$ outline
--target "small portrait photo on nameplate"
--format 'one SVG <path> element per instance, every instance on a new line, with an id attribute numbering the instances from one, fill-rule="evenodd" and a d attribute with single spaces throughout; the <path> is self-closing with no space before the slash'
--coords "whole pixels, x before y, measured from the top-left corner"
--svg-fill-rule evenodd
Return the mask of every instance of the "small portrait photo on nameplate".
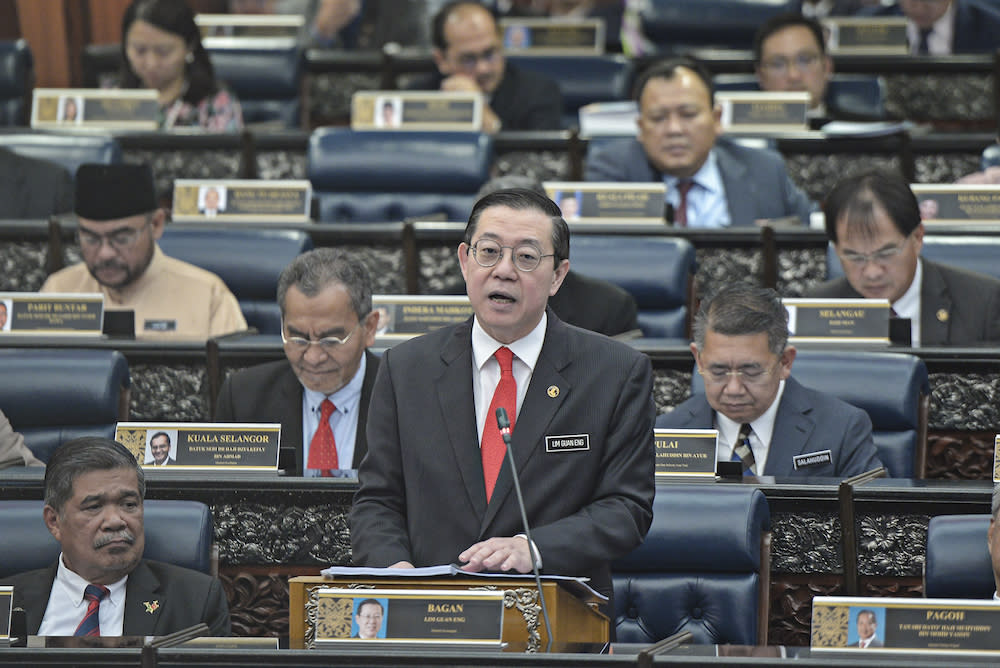
<path id="1" fill-rule="evenodd" d="M 50 293 L 0 292 L 0 335 L 55 335 L 98 336 L 102 335 L 104 308 L 102 293 Z"/>
<path id="2" fill-rule="evenodd" d="M 888 300 L 796 298 L 787 298 L 782 301 L 789 315 L 790 341 L 794 343 L 831 342 L 874 344 L 889 344 L 889 322 L 891 308 Z"/>
<path id="3" fill-rule="evenodd" d="M 355 130 L 479 131 L 482 125 L 483 97 L 480 92 L 425 91 L 358 91 L 352 97 L 351 127 Z"/>
<path id="4" fill-rule="evenodd" d="M 502 590 L 407 589 L 357 589 L 323 588 L 316 592 L 315 643 L 317 647 L 372 644 L 373 648 L 406 645 L 451 645 L 467 647 L 500 648 L 504 611 Z"/>
<path id="5" fill-rule="evenodd" d="M 445 296 L 417 295 L 372 295 L 373 309 L 378 313 L 379 319 L 375 336 L 393 339 L 408 339 L 450 325 L 457 324 L 466 320 L 472 315 L 473 311 L 468 297 L 464 295 Z"/>
<path id="6" fill-rule="evenodd" d="M 716 93 L 716 99 L 722 110 L 721 121 L 723 128 L 729 132 L 801 132 L 809 130 L 806 115 L 809 108 L 809 93 L 803 92 L 724 91 Z"/>
<path id="7" fill-rule="evenodd" d="M 822 20 L 823 28 L 827 35 L 827 50 L 832 55 L 905 55 L 909 52 L 905 17 L 830 17 Z"/>
<path id="8" fill-rule="evenodd" d="M 572 223 L 593 223 L 615 220 L 625 223 L 650 222 L 664 223 L 666 185 L 662 183 L 563 182 L 547 181 L 542 183 L 547 195 L 559 206 L 565 220 Z"/>
<path id="9" fill-rule="evenodd" d="M 1000 223 L 1000 185 L 932 184 L 911 184 L 910 187 L 917 199 L 922 222 L 929 225 L 956 223 Z"/>
<path id="10" fill-rule="evenodd" d="M 605 28 L 604 21 L 600 19 L 505 18 L 500 20 L 500 30 L 503 36 L 504 48 L 508 54 L 543 55 L 602 55 L 605 47 Z"/>
<path id="11" fill-rule="evenodd" d="M 203 45 L 207 48 L 250 47 L 257 49 L 276 48 L 289 48 L 296 45 L 299 36 L 304 29 L 305 19 L 304 15 L 282 14 L 197 14 L 194 20 L 201 33 Z"/>
<path id="12" fill-rule="evenodd" d="M 655 473 L 658 478 L 714 478 L 716 474 L 718 431 L 713 429 L 654 429 L 655 465 Z"/>
<path id="13" fill-rule="evenodd" d="M 119 422 L 116 426 L 116 439 L 130 450 L 146 470 L 167 467 L 171 470 L 217 474 L 224 471 L 277 473 L 280 431 L 281 423 L 189 423 Z"/>
<path id="14" fill-rule="evenodd" d="M 9 586 L 0 586 L 0 647 L 5 647 L 10 645 L 10 627 L 11 615 L 13 607 L 13 587 Z"/>
<path id="15" fill-rule="evenodd" d="M 31 122 L 33 128 L 72 130 L 156 130 L 159 126 L 159 108 L 156 91 L 144 89 L 57 89 L 35 88 L 33 92 Z"/>
<path id="16" fill-rule="evenodd" d="M 270 223 L 284 222 L 295 223 L 309 222 L 312 193 L 311 183 L 307 180 L 197 180 L 179 179 L 174 181 L 172 218 L 176 222 L 197 222 Z"/>

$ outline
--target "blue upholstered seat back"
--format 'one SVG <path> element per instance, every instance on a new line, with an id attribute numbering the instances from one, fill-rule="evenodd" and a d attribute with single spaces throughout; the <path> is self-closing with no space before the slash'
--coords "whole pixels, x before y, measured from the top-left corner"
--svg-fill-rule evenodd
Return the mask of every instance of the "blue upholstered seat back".
<path id="1" fill-rule="evenodd" d="M 932 517 L 928 526 L 924 572 L 924 595 L 929 598 L 953 598 L 990 599 L 995 591 L 995 584 L 990 556 L 987 546 L 987 532 L 991 516 L 985 515 L 949 515 Z"/>
<path id="2" fill-rule="evenodd" d="M 30 91 L 34 83 L 33 58 L 27 40 L 21 39 L 14 41 L 0 41 L 0 125 L 11 126 L 26 125 L 28 120 L 28 100 Z"/>
<path id="3" fill-rule="evenodd" d="M 300 126 L 301 111 L 300 92 L 303 69 L 301 49 L 296 48 L 213 48 L 208 51 L 217 77 L 228 86 L 239 98 L 245 123 L 249 125 L 265 123 L 272 124 L 279 123 L 286 128 L 296 128 Z"/>
<path id="4" fill-rule="evenodd" d="M 681 52 L 697 46 L 750 49 L 756 29 L 770 17 L 782 13 L 799 10 L 799 0 L 649 0 L 641 4 L 639 16 L 642 33 L 660 47 L 660 51 Z"/>
<path id="5" fill-rule="evenodd" d="M 74 176 L 80 164 L 91 163 L 112 164 L 121 162 L 122 154 L 119 143 L 109 135 L 54 134 L 44 133 L 19 132 L 15 134 L 0 134 L 0 145 L 19 154 L 56 163 L 64 167 Z"/>
<path id="6" fill-rule="evenodd" d="M 1000 279 L 1000 264 L 997 260 L 1000 255 L 1000 237 L 981 235 L 943 235 L 933 236 L 928 234 L 924 236 L 921 256 L 937 262 L 995 277 Z M 844 275 L 840 260 L 833 248 L 829 243 L 827 251 L 827 271 L 828 279 L 838 278 Z"/>
<path id="7" fill-rule="evenodd" d="M 885 115 L 885 84 L 879 76 L 851 74 L 834 74 L 828 84 L 827 97 L 835 102 L 837 108 L 874 117 L 881 117 Z M 720 74 L 713 77 L 713 82 L 717 91 L 755 91 L 760 90 L 756 76 L 752 74 Z"/>

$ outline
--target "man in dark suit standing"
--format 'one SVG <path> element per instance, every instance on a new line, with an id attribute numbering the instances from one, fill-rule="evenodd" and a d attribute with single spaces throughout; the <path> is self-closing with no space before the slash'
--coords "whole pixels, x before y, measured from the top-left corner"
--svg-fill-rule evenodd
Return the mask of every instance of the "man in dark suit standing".
<path id="1" fill-rule="evenodd" d="M 145 545 L 143 520 L 144 474 L 131 453 L 118 442 L 99 437 L 84 437 L 67 442 L 52 455 L 46 469 L 43 520 L 54 537 L 61 543 L 62 552 L 57 562 L 50 567 L 13 576 L 3 584 L 14 585 L 14 606 L 25 609 L 29 635 L 58 636 L 85 635 L 93 636 L 167 635 L 202 622 L 209 626 L 209 636 L 228 636 L 231 628 L 228 607 L 220 582 L 205 574 L 164 563 L 141 559 Z"/>
<path id="2" fill-rule="evenodd" d="M 652 373 L 650 359 L 620 342 L 564 324 L 547 306 L 548 298 L 557 292 L 569 268 L 569 229 L 553 201 L 528 189 L 508 189 L 482 197 L 474 207 L 457 254 L 475 316 L 464 323 L 430 333 L 390 348 L 382 358 L 368 421 L 369 451 L 359 470 L 359 487 L 350 516 L 353 556 L 357 566 L 406 567 L 460 562 L 467 571 L 531 571 L 532 562 L 497 424 L 497 406 L 503 406 L 510 417 L 512 451 L 520 477 L 532 537 L 545 572 L 589 577 L 596 590 L 611 595 L 610 562 L 638 546 L 651 524 L 654 480 Z"/>
<path id="3" fill-rule="evenodd" d="M 263 364 L 229 375 L 219 393 L 215 419 L 224 422 L 281 422 L 281 446 L 295 451 L 295 474 L 309 477 L 353 475 L 368 449 L 365 426 L 379 359 L 366 350 L 373 344 L 380 316 L 372 308 L 372 284 L 367 269 L 356 259 L 339 249 L 321 248 L 299 255 L 281 274 L 276 295 L 281 312 L 285 360 Z"/>

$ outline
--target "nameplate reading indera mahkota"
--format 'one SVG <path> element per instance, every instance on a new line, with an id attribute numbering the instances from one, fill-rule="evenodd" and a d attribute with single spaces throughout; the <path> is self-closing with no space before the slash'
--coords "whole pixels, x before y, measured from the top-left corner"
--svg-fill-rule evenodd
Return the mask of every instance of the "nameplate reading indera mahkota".
<path id="1" fill-rule="evenodd" d="M 809 108 L 809 94 L 804 92 L 788 92 L 727 91 L 716 93 L 716 98 L 722 110 L 721 121 L 722 125 L 728 132 L 799 132 L 808 130 L 806 115 Z"/>
<path id="2" fill-rule="evenodd" d="M 929 224 L 940 223 L 1000 223 L 1000 185 L 928 184 L 911 184 L 911 188 L 918 201 L 922 222 Z"/>
<path id="3" fill-rule="evenodd" d="M 655 473 L 657 477 L 715 477 L 716 471 L 718 431 L 707 429 L 654 429 L 655 465 Z"/>
<path id="4" fill-rule="evenodd" d="M 889 343 L 889 328 L 890 306 L 888 300 L 842 299 L 803 299 L 782 299 L 789 314 L 789 328 L 791 342 L 830 342 Z"/>
<path id="5" fill-rule="evenodd" d="M 0 647 L 8 646 L 10 642 L 10 628 L 11 614 L 13 606 L 13 587 L 9 586 L 0 586 Z"/>
<path id="6" fill-rule="evenodd" d="M 909 52 L 906 30 L 906 17 L 870 17 L 860 18 L 832 17 L 823 20 L 823 27 L 828 32 L 827 45 L 828 50 L 831 54 L 846 55 L 905 55 Z"/>
<path id="7" fill-rule="evenodd" d="M 473 313 L 471 304 L 466 296 L 418 296 L 396 295 L 373 295 L 373 309 L 380 315 L 376 333 L 380 337 L 392 337 L 409 338 L 435 330 L 445 326 L 461 323 L 468 319 Z"/>
<path id="8" fill-rule="evenodd" d="M 209 221 L 259 223 L 292 222 L 310 222 L 310 205 L 312 197 L 311 183 L 307 180 L 191 180 L 179 179 L 174 182 L 173 206 L 172 213 L 175 222 Z"/>
<path id="9" fill-rule="evenodd" d="M 605 28 L 603 20 L 597 19 L 573 20 L 562 20 L 519 18 L 501 19 L 500 24 L 505 50 L 512 54 L 523 53 L 533 55 L 599 55 L 604 52 L 605 40 Z"/>
<path id="10" fill-rule="evenodd" d="M 275 423 L 187 423 L 119 422 L 116 426 L 116 439 L 130 450 L 144 468 L 210 472 L 231 471 L 277 473 L 281 424 Z"/>
<path id="11" fill-rule="evenodd" d="M 102 334 L 103 316 L 103 296 L 99 293 L 0 293 L 0 335 L 60 335 L 95 336 Z"/>
<path id="12" fill-rule="evenodd" d="M 355 130 L 402 130 L 479 131 L 482 124 L 483 96 L 477 92 L 423 91 L 358 91 L 352 97 L 351 127 Z"/>
<path id="13" fill-rule="evenodd" d="M 158 128 L 159 107 L 156 90 L 86 89 L 57 89 L 35 88 L 33 92 L 31 126 L 35 128 L 49 128 L 89 130 L 121 129 L 138 130 L 154 130 Z"/>
<path id="14" fill-rule="evenodd" d="M 625 184 L 606 182 L 567 182 L 547 181 L 542 184 L 547 194 L 559 207 L 566 222 L 603 222 L 609 218 L 625 222 L 652 222 L 663 223 L 665 219 L 665 185 L 661 183 L 642 184 L 638 183 Z"/>

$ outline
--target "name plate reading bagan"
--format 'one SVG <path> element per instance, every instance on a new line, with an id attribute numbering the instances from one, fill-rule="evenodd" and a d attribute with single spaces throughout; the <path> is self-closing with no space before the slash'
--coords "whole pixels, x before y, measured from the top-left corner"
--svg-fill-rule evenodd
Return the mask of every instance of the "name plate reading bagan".
<path id="1" fill-rule="evenodd" d="M 309 222 L 312 193 L 311 182 L 306 180 L 191 180 L 179 179 L 174 182 L 172 219 L 177 222 L 198 222 L 209 221 L 250 223 Z"/>
<path id="2" fill-rule="evenodd" d="M 718 431 L 709 429 L 654 429 L 655 463 L 655 473 L 657 477 L 705 477 L 714 478 L 716 473 L 718 438 Z"/>
<path id="3" fill-rule="evenodd" d="M 891 651 L 896 653 L 992 654 L 1000 652 L 1000 604 L 990 600 L 948 599 L 834 597 L 816 596 L 812 602 L 811 650 L 815 652 L 844 651 Z"/>
<path id="4" fill-rule="evenodd" d="M 13 605 L 13 587 L 9 586 L 0 586 L 0 647 L 10 646 L 10 624 Z"/>
<path id="5" fill-rule="evenodd" d="M 0 293 L 0 334 L 23 335 L 65 335 L 90 336 L 101 335 L 103 323 L 103 295 L 99 293 L 12 293 Z"/>
<path id="6" fill-rule="evenodd" d="M 789 314 L 789 329 L 791 341 L 798 343 L 809 342 L 826 342 L 889 343 L 889 329 L 890 305 L 888 300 L 844 299 L 802 299 L 782 299 Z"/>
<path id="7" fill-rule="evenodd" d="M 84 89 L 54 89 L 36 88 L 33 92 L 31 126 L 35 128 L 52 128 L 82 130 L 126 129 L 133 130 L 156 130 L 159 126 L 159 109 L 156 90 Z"/>
<path id="8" fill-rule="evenodd" d="M 203 44 L 207 48 L 245 47 L 262 48 L 286 48 L 294 46 L 305 25 L 305 17 L 301 15 L 293 15 L 269 14 L 265 15 L 247 14 L 197 14 L 194 20 L 201 33 Z"/>
<path id="9" fill-rule="evenodd" d="M 787 92 L 727 91 L 716 93 L 716 98 L 722 109 L 721 123 L 726 130 L 734 132 L 795 132 L 809 130 L 806 115 L 809 108 L 809 94 L 805 92 Z"/>
<path id="10" fill-rule="evenodd" d="M 280 432 L 281 423 L 183 423 L 119 422 L 116 426 L 116 440 L 125 445 L 145 468 L 169 467 L 174 470 L 207 472 L 217 474 L 222 470 L 248 472 L 277 473 Z"/>
<path id="11" fill-rule="evenodd" d="M 472 645 L 500 647 L 503 621 L 503 591 L 453 590 L 438 590 L 352 589 L 324 588 L 317 591 L 315 643 L 317 647 L 364 643 L 379 644 L 424 644 L 465 646 Z"/>
<path id="12" fill-rule="evenodd" d="M 991 185 L 911 184 L 911 188 L 918 201 L 922 221 L 926 223 L 993 223 L 1000 222 L 1000 185 Z"/>
<path id="13" fill-rule="evenodd" d="M 664 183 L 632 183 L 626 184 L 607 182 L 561 182 L 549 181 L 542 183 L 546 193 L 560 208 L 566 222 L 602 222 L 606 219 L 616 219 L 625 222 L 664 222 L 666 189 Z"/>
<path id="14" fill-rule="evenodd" d="M 400 295 L 373 295 L 373 309 L 379 314 L 379 322 L 375 336 L 393 338 L 411 338 L 446 326 L 460 323 L 468 319 L 474 312 L 467 296 L 422 296 Z"/>
<path id="15" fill-rule="evenodd" d="M 505 50 L 509 53 L 521 53 L 533 55 L 603 55 L 605 44 L 605 25 L 602 19 L 570 20 L 511 18 L 500 20 L 500 26 Z"/>
<path id="16" fill-rule="evenodd" d="M 479 92 L 423 91 L 358 91 L 352 97 L 351 127 L 355 130 L 409 130 L 480 131 L 482 123 L 483 97 Z"/>
<path id="17" fill-rule="evenodd" d="M 827 49 L 829 53 L 837 55 L 906 55 L 909 51 L 905 17 L 872 17 L 858 18 L 832 17 L 822 20 L 823 26 L 827 34 Z"/>

